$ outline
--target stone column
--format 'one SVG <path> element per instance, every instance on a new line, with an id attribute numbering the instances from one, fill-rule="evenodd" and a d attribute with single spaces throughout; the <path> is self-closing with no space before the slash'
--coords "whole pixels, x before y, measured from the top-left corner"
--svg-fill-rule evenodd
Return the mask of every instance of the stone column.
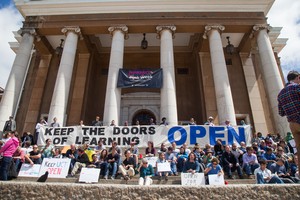
<path id="1" fill-rule="evenodd" d="M 266 25 L 257 25 L 253 27 L 253 33 L 257 32 L 256 39 L 257 37 L 257 42 L 259 53 L 261 60 L 261 67 L 263 74 L 264 81 L 271 111 L 273 115 L 274 123 L 276 131 L 282 135 L 286 135 L 289 130 L 289 126 L 285 117 L 281 117 L 278 113 L 278 107 L 277 96 L 280 91 L 284 86 L 274 54 L 271 43 L 269 38 L 268 33 L 271 27 Z"/>
<path id="2" fill-rule="evenodd" d="M 234 106 L 232 96 L 227 70 L 223 49 L 220 32 L 226 29 L 224 26 L 216 25 L 218 26 L 206 26 L 205 28 L 204 39 L 208 36 L 209 42 L 211 59 L 213 74 L 215 89 L 217 105 L 218 114 L 219 118 L 219 123 L 223 125 L 226 120 L 230 120 L 232 125 L 236 125 L 236 122 Z"/>
<path id="3" fill-rule="evenodd" d="M 8 120 L 9 116 L 13 116 L 16 110 L 19 97 L 22 93 L 22 85 L 25 78 L 27 69 L 31 55 L 31 53 L 33 46 L 34 39 L 34 35 L 36 35 L 35 29 L 29 28 L 23 28 L 18 31 L 18 33 L 23 36 L 17 53 L 10 73 L 5 89 L 0 105 L 0 131 L 2 131 L 4 125 L 6 120 Z M 1 58 L 4 59 L 6 58 Z"/>
<path id="4" fill-rule="evenodd" d="M 252 110 L 253 122 L 254 127 L 256 132 L 267 133 L 269 133 L 268 132 L 265 115 L 263 106 L 261 96 L 259 89 L 258 83 L 252 59 L 251 54 L 243 52 L 242 53 L 241 51 L 240 56 L 242 63 L 244 74 L 248 92 L 251 110 Z"/>
<path id="5" fill-rule="evenodd" d="M 173 38 L 176 28 L 175 26 L 157 26 L 156 29 L 159 37 L 161 41 L 160 50 L 160 59 L 161 67 L 163 70 L 163 85 L 161 89 L 161 101 L 160 114 L 161 118 L 166 116 L 169 125 L 177 125 L 178 123 L 177 109 L 176 92 L 175 80 L 174 63 L 173 42 Z"/>
<path id="6" fill-rule="evenodd" d="M 107 126 L 110 124 L 111 120 L 115 120 L 115 124 L 119 125 L 120 113 L 121 92 L 121 88 L 117 88 L 117 81 L 119 69 L 123 67 L 124 42 L 128 32 L 128 27 L 124 25 L 125 26 L 117 26 L 109 27 L 108 30 L 112 36 L 111 54 L 110 57 L 108 77 L 106 91 L 103 119 L 103 125 Z"/>
<path id="7" fill-rule="evenodd" d="M 78 39 L 78 35 L 80 35 L 80 27 L 66 27 L 61 30 L 66 36 L 65 42 L 63 50 L 59 68 L 57 76 L 54 90 L 51 102 L 49 114 L 48 118 L 48 122 L 51 123 L 53 118 L 56 117 L 58 122 L 61 126 L 65 125 L 66 110 L 69 96 L 70 87 L 73 71 Z"/>

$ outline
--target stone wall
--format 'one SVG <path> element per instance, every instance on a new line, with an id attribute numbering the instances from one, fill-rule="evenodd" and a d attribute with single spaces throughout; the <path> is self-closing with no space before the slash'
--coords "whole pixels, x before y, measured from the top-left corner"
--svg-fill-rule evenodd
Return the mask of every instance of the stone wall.
<path id="1" fill-rule="evenodd" d="M 154 185 L 149 187 L 145 187 L 124 185 L 112 185 L 90 184 L 62 183 L 34 183 L 24 182 L 20 183 L 16 182 L 0 182 L 0 194 L 1 200 L 12 199 L 16 200 L 21 199 L 91 199 L 93 200 L 100 199 L 139 200 L 156 199 L 164 200 L 174 199 L 178 200 L 183 199 L 197 200 L 198 199 L 217 199 L 221 200 L 232 199 L 247 199 L 274 200 L 278 199 L 282 200 L 289 199 L 289 200 L 300 199 L 300 185 L 291 185 L 287 184 L 281 185 L 238 185 L 216 186 L 191 187 L 175 186 L 162 186 Z"/>

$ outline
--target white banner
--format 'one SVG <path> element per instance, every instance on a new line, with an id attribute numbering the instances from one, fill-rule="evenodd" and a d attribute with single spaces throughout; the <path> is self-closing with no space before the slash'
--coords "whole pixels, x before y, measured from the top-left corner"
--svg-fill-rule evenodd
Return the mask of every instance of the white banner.
<path id="1" fill-rule="evenodd" d="M 34 164 L 34 165 L 23 163 L 19 172 L 18 176 L 21 177 L 38 177 L 39 175 L 39 173 L 41 165 L 39 164 Z"/>
<path id="2" fill-rule="evenodd" d="M 146 160 L 147 158 L 148 164 L 151 164 L 153 166 L 151 167 L 156 167 L 156 162 L 158 158 L 159 157 L 145 157 Z"/>
<path id="3" fill-rule="evenodd" d="M 99 140 L 103 141 L 104 145 L 110 146 L 113 141 L 115 141 L 122 147 L 130 146 L 130 142 L 135 141 L 138 147 L 147 147 L 147 142 L 153 140 L 155 147 L 160 147 L 161 143 L 164 143 L 169 146 L 171 142 L 176 142 L 177 147 L 185 143 L 192 147 L 196 142 L 203 148 L 207 143 L 214 145 L 217 139 L 221 139 L 224 144 L 231 144 L 234 142 L 244 142 L 249 146 L 251 143 L 251 130 L 250 126 L 239 126 L 235 127 L 217 126 L 200 126 L 139 126 L 117 127 L 95 127 L 87 126 L 81 127 L 82 126 L 61 127 L 56 128 L 48 127 L 41 127 L 41 131 L 38 142 L 39 145 L 45 145 L 45 140 L 49 138 L 52 139 L 54 145 L 59 146 L 71 145 L 72 144 L 81 145 L 88 142 L 92 146 L 96 146 Z"/>
<path id="4" fill-rule="evenodd" d="M 205 185 L 205 178 L 204 173 L 193 173 L 195 174 L 189 173 L 181 173 L 181 185 L 188 186 L 198 186 Z"/>
<path id="5" fill-rule="evenodd" d="M 44 158 L 40 169 L 39 176 L 43 175 L 47 170 L 49 173 L 48 177 L 51 178 L 66 178 L 66 177 L 68 174 L 68 172 L 70 164 L 71 159 L 67 158 Z"/>

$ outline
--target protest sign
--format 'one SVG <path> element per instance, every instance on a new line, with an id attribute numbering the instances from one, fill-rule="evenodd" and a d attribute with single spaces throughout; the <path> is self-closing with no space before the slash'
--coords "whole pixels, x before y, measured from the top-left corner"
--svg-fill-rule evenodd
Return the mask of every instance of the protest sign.
<path id="1" fill-rule="evenodd" d="M 51 178 L 65 178 L 68 174 L 70 163 L 71 159 L 67 158 L 44 158 L 40 169 L 39 176 L 43 175 L 47 170 L 49 173 L 48 177 Z"/>
<path id="2" fill-rule="evenodd" d="M 204 173 L 193 173 L 195 174 L 189 173 L 181 173 L 181 185 L 188 186 L 196 186 L 205 185 L 205 178 Z"/>
<path id="3" fill-rule="evenodd" d="M 79 179 L 79 182 L 83 182 L 90 183 L 98 182 L 100 171 L 100 169 L 98 168 L 82 168 L 81 171 Z"/>
<path id="4" fill-rule="evenodd" d="M 156 167 L 156 162 L 158 158 L 159 157 L 145 157 L 145 159 L 149 162 L 147 163 L 152 165 L 152 167 Z"/>
<path id="5" fill-rule="evenodd" d="M 18 176 L 21 177 L 38 177 L 39 175 L 39 173 L 41 165 L 39 164 L 34 164 L 34 165 L 23 163 L 19 172 Z"/>
<path id="6" fill-rule="evenodd" d="M 220 175 L 220 176 L 216 174 L 214 175 L 210 175 L 208 176 L 209 180 L 209 185 L 225 185 L 224 179 L 224 175 Z"/>
<path id="7" fill-rule="evenodd" d="M 171 172 L 170 163 L 169 162 L 166 162 L 162 163 L 157 163 L 157 172 Z"/>

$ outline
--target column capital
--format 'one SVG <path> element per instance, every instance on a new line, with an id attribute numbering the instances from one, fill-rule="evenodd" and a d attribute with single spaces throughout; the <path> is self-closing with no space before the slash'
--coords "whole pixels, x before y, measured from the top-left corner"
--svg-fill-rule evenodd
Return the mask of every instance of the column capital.
<path id="1" fill-rule="evenodd" d="M 76 34 L 80 36 L 78 37 L 82 40 L 83 38 L 80 27 L 78 26 L 66 26 L 60 30 L 62 31 L 60 32 L 64 33 L 65 36 L 69 31 L 70 33 L 70 31 L 75 33 Z"/>
<path id="2" fill-rule="evenodd" d="M 254 37 L 255 33 L 261 30 L 265 30 L 263 29 L 267 30 L 267 33 L 269 33 L 269 31 L 273 28 L 268 24 L 258 24 L 253 26 L 252 31 L 249 37 L 252 38 Z"/>
<path id="3" fill-rule="evenodd" d="M 124 38 L 127 39 L 129 38 L 128 33 L 128 27 L 125 25 L 113 25 L 115 26 L 110 26 L 108 29 L 108 30 L 110 33 L 112 37 L 114 32 L 115 31 L 119 30 L 120 31 L 124 34 Z"/>
<path id="4" fill-rule="evenodd" d="M 22 28 L 20 29 L 16 32 L 22 36 L 26 33 L 30 34 L 31 35 L 36 36 L 37 34 L 35 29 L 33 28 Z"/>
<path id="5" fill-rule="evenodd" d="M 157 38 L 160 39 L 161 32 L 164 30 L 168 30 L 171 31 L 173 39 L 175 37 L 174 35 L 176 30 L 176 26 L 174 25 L 158 25 L 157 27 L 156 25 Z"/>
<path id="6" fill-rule="evenodd" d="M 203 36 L 204 39 L 207 39 L 208 38 L 208 34 L 211 30 L 215 29 L 216 30 L 220 33 L 225 30 L 225 26 L 221 25 L 207 25 L 206 27 L 205 25 L 205 30 Z"/>

